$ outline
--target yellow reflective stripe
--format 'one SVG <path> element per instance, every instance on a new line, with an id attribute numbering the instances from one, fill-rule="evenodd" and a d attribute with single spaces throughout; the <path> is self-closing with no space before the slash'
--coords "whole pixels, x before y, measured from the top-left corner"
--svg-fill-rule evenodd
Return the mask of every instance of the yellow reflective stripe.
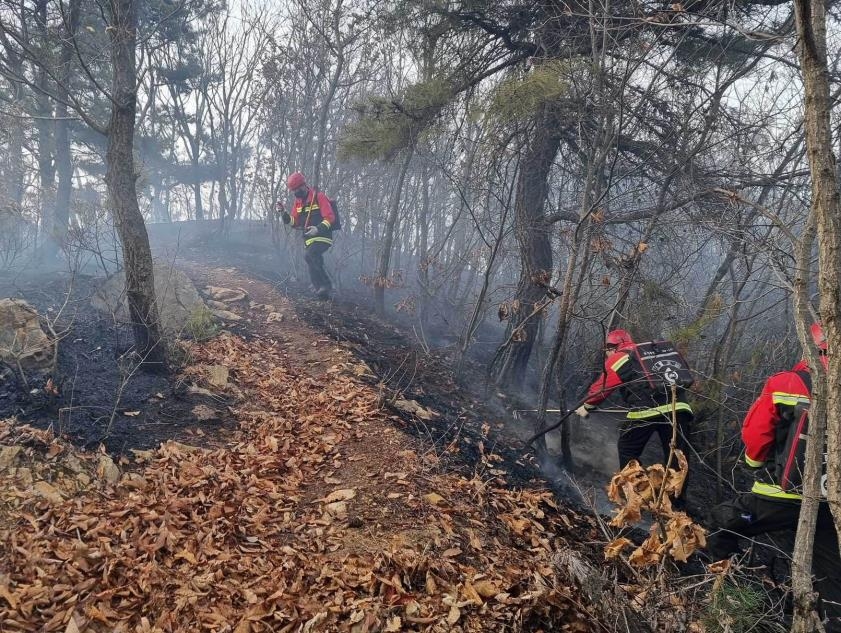
<path id="1" fill-rule="evenodd" d="M 673 409 L 672 403 L 642 410 L 628 412 L 625 419 L 632 419 L 630 420 L 641 419 L 646 419 L 665 415 L 666 416 L 670 415 Z M 674 405 L 674 411 L 684 411 L 692 413 L 691 407 L 687 403 L 679 402 Z"/>
<path id="2" fill-rule="evenodd" d="M 621 367 L 628 361 L 630 360 L 630 357 L 626 354 L 612 364 L 610 368 L 612 370 L 615 372 Z"/>
<path id="3" fill-rule="evenodd" d="M 795 406 L 801 403 L 808 404 L 810 403 L 810 398 L 801 394 L 793 394 L 782 392 L 772 392 L 772 402 L 775 404 L 781 404 L 791 406 Z"/>
<path id="4" fill-rule="evenodd" d="M 331 226 L 331 223 L 327 220 L 325 219 L 320 223 L 323 224 L 328 230 Z"/>
<path id="5" fill-rule="evenodd" d="M 308 246 L 314 243 L 324 243 L 332 245 L 333 242 L 332 239 L 324 237 L 317 236 L 315 237 L 306 239 L 305 245 Z"/>
<path id="6" fill-rule="evenodd" d="M 745 454 L 745 461 L 748 466 L 755 468 L 762 466 L 765 462 L 763 461 L 755 461 Z"/>
<path id="7" fill-rule="evenodd" d="M 778 485 L 770 484 L 758 481 L 753 484 L 752 493 L 774 498 L 798 500 L 802 499 L 802 495 L 783 491 Z"/>

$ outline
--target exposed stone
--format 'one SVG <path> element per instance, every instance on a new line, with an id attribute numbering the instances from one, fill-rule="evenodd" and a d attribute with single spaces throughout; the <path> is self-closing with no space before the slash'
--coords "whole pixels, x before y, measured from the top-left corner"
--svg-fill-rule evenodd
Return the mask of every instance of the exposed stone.
<path id="1" fill-rule="evenodd" d="M 220 302 L 229 303 L 243 300 L 248 296 L 247 292 L 242 289 L 231 289 L 222 287 L 208 286 L 204 290 L 207 295 L 212 299 Z"/>
<path id="2" fill-rule="evenodd" d="M 19 366 L 26 371 L 51 369 L 55 351 L 54 344 L 42 328 L 37 311 L 24 300 L 12 299 L 0 299 L 0 359 L 15 368 Z"/>
<path id="3" fill-rule="evenodd" d="M 227 321 L 239 321 L 243 318 L 232 312 L 225 310 L 211 310 L 212 314 L 218 318 Z"/>
<path id="4" fill-rule="evenodd" d="M 54 504 L 58 504 L 62 503 L 64 499 L 60 492 L 52 485 L 45 481 L 39 481 L 33 485 L 33 489 L 39 496 Z"/>
<path id="5" fill-rule="evenodd" d="M 277 312 L 271 312 L 267 317 L 267 323 L 281 322 L 285 319 L 285 315 L 281 313 Z"/>
<path id="6" fill-rule="evenodd" d="M 186 274 L 166 263 L 156 263 L 154 267 L 155 289 L 160 319 L 165 335 L 178 337 L 185 328 L 192 315 L 205 306 L 196 288 Z M 94 308 L 107 315 L 113 315 L 120 322 L 130 322 L 125 292 L 125 277 L 122 271 L 105 280 L 96 291 L 91 301 Z"/>
<path id="7" fill-rule="evenodd" d="M 120 478 L 121 474 L 119 469 L 109 455 L 101 455 L 97 467 L 97 475 L 108 483 L 111 484 L 115 484 Z"/>
<path id="8" fill-rule="evenodd" d="M 6 470 L 14 464 L 18 454 L 22 449 L 22 447 L 17 445 L 10 446 L 5 446 L 0 449 L 0 471 Z"/>
<path id="9" fill-rule="evenodd" d="M 223 302 L 214 300 L 209 298 L 206 303 L 208 307 L 214 310 L 227 310 L 227 304 Z"/>

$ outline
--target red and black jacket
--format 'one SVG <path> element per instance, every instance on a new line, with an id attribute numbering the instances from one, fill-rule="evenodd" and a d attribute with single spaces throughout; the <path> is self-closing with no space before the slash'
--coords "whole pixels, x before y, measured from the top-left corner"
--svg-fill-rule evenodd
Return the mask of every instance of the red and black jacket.
<path id="1" fill-rule="evenodd" d="M 329 199 L 324 193 L 309 188 L 305 200 L 296 197 L 290 215 L 290 226 L 305 230 L 314 225 L 318 228 L 318 234 L 311 237 L 304 236 L 306 246 L 316 243 L 332 244 L 332 226 L 335 222 L 336 217 Z"/>
<path id="2" fill-rule="evenodd" d="M 742 438 L 745 445 L 745 460 L 748 466 L 755 468 L 756 481 L 752 489 L 754 493 L 779 499 L 800 499 L 802 495 L 802 477 L 805 466 L 805 448 L 808 429 L 808 415 L 811 398 L 811 378 L 808 365 L 802 360 L 790 370 L 772 375 L 766 382 L 759 396 L 748 411 L 742 427 Z"/>
<path id="3" fill-rule="evenodd" d="M 627 344 L 606 358 L 603 372 L 596 381 L 592 383 L 588 390 L 588 398 L 584 404 L 594 406 L 600 404 L 618 389 L 622 399 L 629 408 L 626 418 L 630 420 L 658 420 L 669 422 L 673 408 L 670 390 L 651 389 L 642 369 L 633 344 Z M 686 401 L 686 392 L 681 386 L 677 388 L 677 401 L 673 409 L 691 414 L 692 410 Z"/>

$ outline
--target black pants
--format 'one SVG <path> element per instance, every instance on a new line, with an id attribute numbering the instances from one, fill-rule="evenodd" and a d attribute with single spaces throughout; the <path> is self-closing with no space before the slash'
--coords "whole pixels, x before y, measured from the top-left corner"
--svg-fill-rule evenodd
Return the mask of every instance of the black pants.
<path id="1" fill-rule="evenodd" d="M 306 247 L 304 257 L 307 264 L 312 285 L 318 290 L 332 290 L 332 285 L 329 276 L 325 268 L 323 256 L 326 251 L 330 248 L 330 244 L 316 242 Z"/>
<path id="2" fill-rule="evenodd" d="M 620 427 L 620 432 L 617 445 L 619 457 L 620 469 L 627 465 L 630 460 L 635 459 L 639 461 L 642 454 L 652 435 L 656 434 L 659 440 L 663 455 L 663 462 L 664 466 L 669 455 L 672 433 L 671 421 L 664 416 L 646 420 L 624 420 Z M 693 418 L 692 414 L 685 411 L 678 411 L 676 415 L 678 430 L 676 445 L 685 455 L 690 462 L 690 452 L 687 437 Z M 683 501 L 689 481 L 688 476 L 679 500 Z M 671 468 L 676 468 L 677 464 L 673 463 Z"/>
<path id="3" fill-rule="evenodd" d="M 646 420 L 625 420 L 621 423 L 618 445 L 620 468 L 624 467 L 632 459 L 639 459 L 652 435 L 656 433 L 659 439 L 663 454 L 663 463 L 668 457 L 672 434 L 671 420 L 664 416 Z M 678 425 L 677 448 L 683 451 L 689 460 L 688 443 L 686 439 L 693 418 L 691 414 L 685 411 L 679 411 L 676 415 Z"/>
<path id="4" fill-rule="evenodd" d="M 792 552 L 800 510 L 799 502 L 772 499 L 751 493 L 743 493 L 735 499 L 715 506 L 710 513 L 710 534 L 707 540 L 708 551 L 714 558 L 723 558 L 740 551 L 739 542 L 740 537 L 751 537 L 767 534 L 772 535 L 777 546 L 788 555 Z M 821 609 L 830 620 L 828 631 L 841 631 L 841 604 L 828 604 L 841 602 L 841 557 L 839 553 L 838 540 L 828 504 L 821 502 L 815 533 L 812 570 L 815 577 L 815 587 L 823 601 Z"/>

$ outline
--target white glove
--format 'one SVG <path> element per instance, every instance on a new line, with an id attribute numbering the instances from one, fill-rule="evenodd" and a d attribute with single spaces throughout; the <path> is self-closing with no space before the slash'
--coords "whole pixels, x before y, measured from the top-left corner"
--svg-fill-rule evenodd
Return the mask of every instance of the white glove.
<path id="1" fill-rule="evenodd" d="M 586 405 L 581 405 L 577 410 L 576 408 L 575 412 L 579 417 L 583 418 L 587 418 L 589 415 L 589 409 L 587 405 L 585 404 Z"/>
<path id="2" fill-rule="evenodd" d="M 316 226 L 311 226 L 306 229 L 305 234 L 306 237 L 313 237 L 317 235 L 318 233 L 318 227 Z"/>

